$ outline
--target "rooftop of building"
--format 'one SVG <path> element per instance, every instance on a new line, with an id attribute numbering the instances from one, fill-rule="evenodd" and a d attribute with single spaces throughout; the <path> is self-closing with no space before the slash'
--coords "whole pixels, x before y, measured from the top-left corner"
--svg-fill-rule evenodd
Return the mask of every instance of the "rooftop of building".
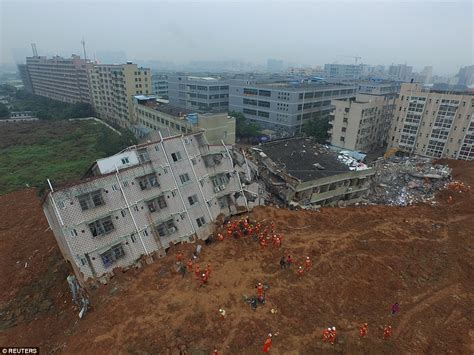
<path id="1" fill-rule="evenodd" d="M 186 115 L 191 114 L 208 115 L 212 115 L 227 112 L 225 111 L 214 111 L 195 109 L 190 109 L 174 106 L 163 102 L 163 100 L 157 99 L 156 96 L 137 95 L 133 97 L 137 100 L 138 104 L 159 112 L 162 112 L 172 116 L 179 117 L 184 119 Z"/>
<path id="2" fill-rule="evenodd" d="M 304 182 L 310 181 L 343 173 L 350 172 L 349 167 L 338 160 L 338 155 L 324 146 L 320 145 L 310 138 L 293 138 L 274 141 L 264 144 L 258 147 L 283 171 L 292 176 Z"/>
<path id="3" fill-rule="evenodd" d="M 241 86 L 243 86 L 259 88 L 264 89 L 281 89 L 287 91 L 293 91 L 297 92 L 307 90 L 324 90 L 333 89 L 350 88 L 354 88 L 357 86 L 352 84 L 348 85 L 340 84 L 335 84 L 323 82 L 302 83 L 298 82 L 256 82 L 256 83 L 245 84 Z"/>

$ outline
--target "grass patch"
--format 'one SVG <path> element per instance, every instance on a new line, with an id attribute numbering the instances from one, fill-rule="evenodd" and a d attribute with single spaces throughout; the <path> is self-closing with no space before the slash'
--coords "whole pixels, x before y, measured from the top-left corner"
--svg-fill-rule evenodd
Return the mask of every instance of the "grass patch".
<path id="1" fill-rule="evenodd" d="M 119 135 L 103 125 L 93 121 L 72 122 L 68 121 L 42 122 L 0 124 L 1 138 L 0 143 L 0 195 L 23 188 L 28 185 L 41 188 L 45 186 L 47 177 L 57 183 L 79 178 L 83 175 L 89 166 L 96 160 L 119 151 L 129 145 L 135 143 L 130 134 Z"/>

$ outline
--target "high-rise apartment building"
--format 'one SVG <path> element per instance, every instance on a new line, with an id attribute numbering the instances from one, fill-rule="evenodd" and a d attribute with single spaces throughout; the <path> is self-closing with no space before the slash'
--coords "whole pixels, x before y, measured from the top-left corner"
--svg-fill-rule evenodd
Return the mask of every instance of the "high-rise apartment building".
<path id="1" fill-rule="evenodd" d="M 229 100 L 229 83 L 227 79 L 212 77 L 204 77 L 181 75 L 170 75 L 168 78 L 168 93 L 170 105 L 190 109 L 196 109 L 208 111 L 222 112 L 228 110 Z"/>
<path id="2" fill-rule="evenodd" d="M 122 127 L 129 128 L 133 122 L 133 109 L 132 104 L 134 95 L 148 95 L 152 93 L 151 71 L 147 68 L 142 68 L 128 61 L 126 64 L 116 64 L 112 65 L 104 64 L 95 64 L 90 71 L 90 81 L 94 107 L 99 117 L 116 124 Z"/>
<path id="3" fill-rule="evenodd" d="M 235 118 L 228 116 L 227 112 L 202 112 L 175 107 L 158 102 L 154 96 L 135 96 L 133 105 L 135 114 L 133 130 L 138 136 L 153 135 L 152 132 L 160 131 L 165 135 L 172 135 L 203 131 L 207 141 L 212 145 L 220 145 L 222 140 L 226 144 L 235 144 Z"/>
<path id="4" fill-rule="evenodd" d="M 271 83 L 265 82 L 260 83 L 252 80 L 232 80 L 230 86 L 229 110 L 243 113 L 247 119 L 258 124 L 263 128 L 274 130 L 277 136 L 285 137 L 301 132 L 305 123 L 312 119 L 328 119 L 333 107 L 331 103 L 331 99 L 347 99 L 355 96 L 357 89 L 356 85 L 336 85 L 303 83 L 275 82 Z"/>
<path id="5" fill-rule="evenodd" d="M 27 65 L 25 64 L 19 64 L 18 67 L 18 71 L 21 79 L 23 83 L 24 90 L 25 90 L 30 93 L 34 93 L 33 87 L 28 69 Z"/>
<path id="6" fill-rule="evenodd" d="M 331 136 L 330 141 L 333 146 L 351 150 L 362 151 L 367 153 L 386 145 L 387 138 L 395 106 L 395 100 L 400 89 L 399 84 L 392 82 L 367 82 L 359 84 L 359 92 L 354 100 L 333 100 L 332 103 L 336 108 L 331 114 L 330 123 L 331 127 L 329 131 Z"/>
<path id="7" fill-rule="evenodd" d="M 32 88 L 32 92 L 37 95 L 64 102 L 71 103 L 92 103 L 88 74 L 89 70 L 93 64 L 75 55 L 70 58 L 65 58 L 56 56 L 49 59 L 41 56 L 26 57 L 26 67 L 19 68 L 24 84 L 25 88 Z"/>
<path id="8" fill-rule="evenodd" d="M 474 160 L 474 93 L 456 93 L 441 91 L 433 91 L 425 90 L 421 84 L 402 84 L 399 96 L 396 100 L 396 107 L 389 134 L 388 149 L 397 148 L 402 152 L 419 154 L 437 158 L 449 158 L 467 160 Z"/>
<path id="9" fill-rule="evenodd" d="M 71 264 L 79 279 L 97 278 L 112 273 L 115 267 L 130 267 L 143 256 L 151 257 L 165 255 L 168 248 L 174 244 L 192 242 L 198 239 L 207 239 L 213 232 L 213 222 L 222 214 L 226 216 L 247 210 L 253 206 L 247 198 L 232 156 L 231 147 L 222 145 L 216 146 L 208 145 L 202 133 L 169 137 L 132 147 L 113 156 L 99 160 L 91 167 L 83 180 L 63 187 L 57 187 L 46 196 L 43 206 L 46 217 L 64 256 Z"/>
<path id="10" fill-rule="evenodd" d="M 159 98 L 168 98 L 168 79 L 167 75 L 152 74 L 152 89 L 153 95 L 157 96 Z"/>
<path id="11" fill-rule="evenodd" d="M 474 84 L 474 65 L 469 66 L 461 67 L 457 75 L 458 80 L 458 84 L 463 85 L 469 86 Z"/>

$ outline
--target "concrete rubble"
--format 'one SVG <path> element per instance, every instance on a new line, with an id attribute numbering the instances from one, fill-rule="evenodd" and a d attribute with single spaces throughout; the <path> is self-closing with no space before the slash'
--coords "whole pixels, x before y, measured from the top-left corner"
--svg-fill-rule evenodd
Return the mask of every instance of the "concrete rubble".
<path id="1" fill-rule="evenodd" d="M 434 164 L 433 159 L 425 157 L 413 156 L 404 158 L 396 157 L 377 160 L 374 165 L 376 173 L 373 178 L 367 197 L 368 202 L 376 204 L 383 204 L 395 206 L 405 206 L 423 202 L 426 203 L 436 204 L 435 197 L 435 193 L 440 190 L 445 188 L 451 179 L 451 169 L 446 165 Z"/>

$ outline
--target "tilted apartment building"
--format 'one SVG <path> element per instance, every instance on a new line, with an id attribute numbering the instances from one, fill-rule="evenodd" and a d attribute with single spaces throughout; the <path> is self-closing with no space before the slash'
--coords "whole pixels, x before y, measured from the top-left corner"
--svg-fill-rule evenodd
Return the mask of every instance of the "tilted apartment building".
<path id="1" fill-rule="evenodd" d="M 234 166 L 230 148 L 224 145 L 214 146 L 207 144 L 203 132 L 169 137 L 152 142 L 131 147 L 113 156 L 99 160 L 93 164 L 83 180 L 55 189 L 47 194 L 43 204 L 44 212 L 64 256 L 71 264 L 80 279 L 97 278 L 111 273 L 114 268 L 131 266 L 142 256 L 164 255 L 170 246 L 177 243 L 185 243 L 207 238 L 212 231 L 212 223 L 220 214 L 229 215 L 252 208 L 252 204 L 248 202 L 238 172 Z"/>
<path id="2" fill-rule="evenodd" d="M 419 154 L 437 158 L 448 158 L 466 160 L 474 160 L 474 94 L 470 93 L 461 94 L 444 91 L 432 91 L 423 88 L 422 84 L 408 83 L 402 84 L 400 93 L 396 101 L 396 107 L 390 130 L 388 142 L 388 150 L 396 148 L 402 152 Z"/>
<path id="3" fill-rule="evenodd" d="M 90 71 L 90 81 L 94 107 L 99 117 L 113 123 L 125 128 L 130 128 L 133 118 L 133 96 L 142 94 L 147 95 L 152 94 L 151 70 L 147 68 L 142 68 L 128 61 L 126 64 L 115 64 L 111 65 L 105 64 L 95 64 Z"/>
<path id="4" fill-rule="evenodd" d="M 75 55 L 70 58 L 65 58 L 58 56 L 48 58 L 41 56 L 26 57 L 26 66 L 20 66 L 19 68 L 25 88 L 37 95 L 64 102 L 71 103 L 92 103 L 88 74 L 88 72 L 92 66 L 92 63 Z"/>
<path id="5" fill-rule="evenodd" d="M 342 85 L 278 82 L 260 82 L 253 80 L 231 80 L 229 92 L 229 110 L 243 113 L 247 119 L 259 125 L 263 128 L 275 131 L 277 136 L 284 137 L 293 135 L 302 131 L 305 123 L 311 120 L 327 120 L 333 108 L 331 99 L 347 99 L 355 96 L 357 89 L 355 85 L 346 86 Z"/>
<path id="6" fill-rule="evenodd" d="M 133 130 L 136 135 L 142 137 L 149 135 L 154 136 L 153 132 L 161 131 L 165 135 L 172 135 L 203 131 L 207 141 L 212 145 L 217 144 L 223 141 L 227 144 L 235 144 L 235 118 L 228 116 L 227 112 L 221 113 L 200 112 L 198 111 L 179 108 L 158 102 L 154 96 L 139 95 L 134 97 L 133 103 L 135 116 Z"/>
<path id="7" fill-rule="evenodd" d="M 354 100 L 333 100 L 332 104 L 335 108 L 331 115 L 329 122 L 331 127 L 328 132 L 330 135 L 330 141 L 331 145 L 341 148 L 358 151 L 369 152 L 385 146 L 387 141 L 388 134 L 395 107 L 395 100 L 400 89 L 400 85 L 394 82 L 387 82 L 383 83 L 375 82 L 367 82 L 359 84 L 359 92 Z"/>

